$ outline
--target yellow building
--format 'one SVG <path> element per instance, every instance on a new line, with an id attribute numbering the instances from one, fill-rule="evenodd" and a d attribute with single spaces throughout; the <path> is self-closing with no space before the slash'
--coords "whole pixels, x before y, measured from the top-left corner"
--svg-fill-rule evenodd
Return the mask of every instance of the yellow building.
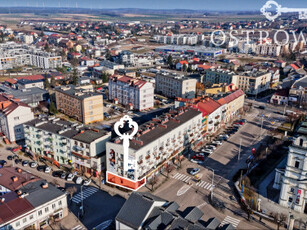
<path id="1" fill-rule="evenodd" d="M 213 84 L 210 88 L 206 88 L 205 90 L 205 94 L 208 95 L 215 95 L 221 93 L 225 93 L 235 90 L 236 88 L 234 84 L 230 84 L 228 85 L 224 83 L 221 83 L 217 84 Z"/>
<path id="2" fill-rule="evenodd" d="M 85 124 L 91 123 L 103 120 L 103 99 L 102 95 L 97 93 L 93 92 L 92 88 L 84 89 L 86 88 L 76 87 L 72 85 L 67 85 L 69 86 L 64 86 L 60 87 L 55 90 L 57 110 Z"/>

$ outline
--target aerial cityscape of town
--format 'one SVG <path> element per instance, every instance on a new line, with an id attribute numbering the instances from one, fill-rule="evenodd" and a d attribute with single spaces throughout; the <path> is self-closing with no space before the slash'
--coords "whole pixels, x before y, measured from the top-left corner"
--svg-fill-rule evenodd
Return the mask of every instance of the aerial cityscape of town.
<path id="1" fill-rule="evenodd" d="M 223 0 L 161 1 L 115 0 L 110 2 L 93 0 L 23 0 L 10 1 L 0 1 L 0 230 L 26 229 L 111 230 L 141 229 L 152 230 L 161 229 L 196 230 L 270 229 L 307 230 L 307 4 L 302 0 L 251 1 L 241 0 L 229 1 Z"/>

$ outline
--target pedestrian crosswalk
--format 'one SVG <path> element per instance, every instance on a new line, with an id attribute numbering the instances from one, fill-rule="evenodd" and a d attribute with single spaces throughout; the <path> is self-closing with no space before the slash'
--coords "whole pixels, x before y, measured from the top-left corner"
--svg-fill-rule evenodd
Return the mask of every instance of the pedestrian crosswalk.
<path id="1" fill-rule="evenodd" d="M 180 180 L 184 182 L 188 182 L 191 178 L 190 176 L 179 173 L 178 173 L 174 175 L 173 178 L 179 180 Z"/>
<path id="2" fill-rule="evenodd" d="M 240 221 L 240 220 L 234 218 L 229 216 L 226 216 L 226 217 L 222 222 L 220 226 L 222 226 L 228 224 L 232 224 L 232 225 L 235 229 L 238 225 Z"/>
<path id="3" fill-rule="evenodd" d="M 212 184 L 201 180 L 202 181 L 197 182 L 196 185 L 197 186 L 201 187 L 207 190 L 210 190 L 211 192 L 212 188 Z"/>
<path id="4" fill-rule="evenodd" d="M 72 230 L 85 230 L 87 229 L 81 226 L 82 225 L 78 225 L 74 227 L 73 226 Z"/>
<path id="5" fill-rule="evenodd" d="M 84 189 L 81 195 L 81 192 L 80 192 L 77 194 L 73 196 L 72 200 L 73 202 L 78 204 L 79 203 L 82 201 L 82 197 L 83 199 L 84 200 L 90 196 L 98 191 L 98 188 L 94 187 L 89 187 L 85 189 Z"/>

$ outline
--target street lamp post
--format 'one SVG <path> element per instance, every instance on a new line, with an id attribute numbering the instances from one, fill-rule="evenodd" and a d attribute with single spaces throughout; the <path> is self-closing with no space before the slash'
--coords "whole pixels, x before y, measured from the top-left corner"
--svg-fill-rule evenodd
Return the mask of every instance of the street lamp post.
<path id="1" fill-rule="evenodd" d="M 241 146 L 242 142 L 242 138 L 240 138 L 240 144 L 238 158 L 238 162 L 240 160 Z"/>
<path id="2" fill-rule="evenodd" d="M 261 125 L 260 134 L 260 138 L 262 136 L 262 132 L 263 124 L 263 117 L 262 115 L 261 121 Z"/>
<path id="3" fill-rule="evenodd" d="M 213 169 L 209 167 L 206 167 L 213 172 L 212 179 L 212 184 L 211 197 L 211 202 L 213 200 L 213 196 L 214 182 L 214 169 Z"/>

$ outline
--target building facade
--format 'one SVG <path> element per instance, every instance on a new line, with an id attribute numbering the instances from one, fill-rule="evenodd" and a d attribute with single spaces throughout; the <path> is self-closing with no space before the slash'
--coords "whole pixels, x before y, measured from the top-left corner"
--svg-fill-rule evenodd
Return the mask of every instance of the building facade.
<path id="1" fill-rule="evenodd" d="M 197 80 L 195 79 L 184 76 L 177 75 L 176 73 L 160 73 L 156 75 L 155 82 L 155 88 L 156 92 L 160 93 L 165 96 L 173 98 L 177 97 L 184 98 L 193 98 L 195 97 L 196 87 Z"/>
<path id="2" fill-rule="evenodd" d="M 140 111 L 148 109 L 152 109 L 154 106 L 154 88 L 152 83 L 134 78 L 126 76 L 118 75 L 114 75 L 109 78 L 109 86 L 108 84 L 109 92 L 109 100 L 113 100 L 121 104 L 126 106 L 130 109 L 135 109 Z"/>
<path id="3" fill-rule="evenodd" d="M 33 119 L 34 119 L 34 114 L 31 109 L 27 104 L 23 103 L 18 99 L 14 99 L 9 95 L 4 94 L 0 94 L 0 130 L 8 140 L 13 143 L 16 141 L 24 139 L 24 130 L 22 124 Z"/>
<path id="4" fill-rule="evenodd" d="M 94 93 L 92 87 L 78 87 L 71 85 L 63 86 L 55 89 L 56 103 L 57 109 L 67 115 L 76 119 L 81 122 L 85 124 L 101 121 L 104 119 L 103 114 L 103 98 L 102 94 Z"/>
<path id="5" fill-rule="evenodd" d="M 203 129 L 202 124 L 202 114 L 196 109 L 184 107 L 180 107 L 150 121 L 140 126 L 137 133 L 134 138 L 130 141 L 129 152 L 128 156 L 124 155 L 122 142 L 118 137 L 112 141 L 107 142 L 107 182 L 119 186 L 132 190 L 136 190 L 145 185 L 147 180 L 160 173 L 172 162 L 176 164 L 180 158 L 180 154 L 189 146 L 202 136 Z"/>
<path id="6" fill-rule="evenodd" d="M 234 84 L 240 89 L 244 91 L 246 94 L 253 95 L 257 96 L 256 95 L 270 88 L 271 78 L 271 73 L 269 72 L 265 73 L 256 71 L 245 71 L 247 72 L 240 73 L 236 75 L 233 75 L 232 82 Z"/>
<path id="7" fill-rule="evenodd" d="M 25 135 L 27 148 L 32 155 L 38 155 L 48 160 L 53 161 L 57 164 L 69 164 L 73 165 L 75 169 L 81 172 L 84 172 L 95 175 L 96 171 L 99 173 L 105 168 L 105 150 L 106 142 L 110 139 L 111 133 L 103 130 L 95 129 L 88 129 L 80 125 L 52 117 L 48 118 L 38 118 L 24 124 Z"/>
<path id="8" fill-rule="evenodd" d="M 207 69 L 209 70 L 205 70 L 205 75 L 203 79 L 204 81 L 204 83 L 217 84 L 224 83 L 228 84 L 228 85 L 232 83 L 232 77 L 235 73 L 228 70 L 218 69 Z"/>

